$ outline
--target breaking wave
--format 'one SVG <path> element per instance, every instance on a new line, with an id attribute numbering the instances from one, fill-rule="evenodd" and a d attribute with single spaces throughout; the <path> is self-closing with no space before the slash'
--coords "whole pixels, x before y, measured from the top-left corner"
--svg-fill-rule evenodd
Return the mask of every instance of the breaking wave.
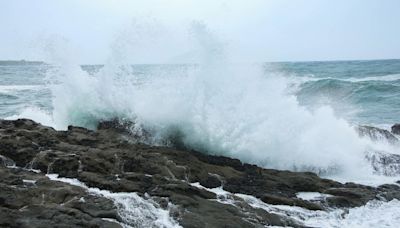
<path id="1" fill-rule="evenodd" d="M 243 161 L 271 168 L 298 170 L 309 170 L 321 173 L 341 173 L 346 176 L 356 176 L 360 174 L 374 172 L 364 158 L 367 150 L 382 150 L 375 148 L 377 145 L 364 138 L 360 138 L 352 126 L 343 119 L 336 118 L 330 107 L 324 107 L 311 111 L 299 105 L 295 96 L 287 93 L 287 82 L 285 78 L 274 75 L 265 75 L 258 70 L 258 65 L 249 66 L 224 66 L 224 68 L 205 66 L 190 67 L 167 73 L 163 71 L 149 75 L 147 79 L 137 79 L 135 75 L 123 76 L 119 74 L 111 75 L 105 70 L 95 77 L 80 71 L 73 74 L 64 82 L 53 87 L 53 119 L 57 127 L 64 128 L 69 124 L 94 128 L 100 120 L 118 118 L 135 122 L 134 133 L 142 136 L 145 132 L 150 133 L 151 137 L 143 138 L 147 143 L 158 144 L 167 144 L 178 137 L 180 142 L 187 147 L 209 153 L 238 158 Z"/>
<path id="2" fill-rule="evenodd" d="M 233 64 L 228 60 L 218 40 L 203 26 L 197 24 L 193 30 L 202 49 L 202 61 L 196 64 L 178 65 L 172 66 L 158 65 L 149 70 L 132 71 L 133 66 L 113 63 L 108 64 L 98 71 L 90 74 L 74 64 L 64 64 L 55 71 L 50 72 L 54 82 L 49 85 L 52 93 L 52 109 L 51 117 L 52 125 L 62 129 L 71 124 L 94 128 L 99 121 L 116 118 L 136 122 L 132 129 L 136 134 L 151 136 L 143 139 L 148 143 L 165 145 L 177 140 L 186 147 L 208 153 L 238 158 L 245 162 L 257 164 L 269 168 L 316 171 L 321 174 L 335 174 L 349 179 L 372 175 L 374 170 L 365 158 L 365 153 L 372 150 L 383 151 L 394 150 L 391 146 L 361 138 L 354 129 L 346 120 L 336 117 L 332 109 L 326 106 L 310 111 L 299 104 L 296 96 L 289 92 L 291 83 L 290 79 L 267 71 L 260 64 Z M 48 115 L 30 110 L 25 117 L 35 116 L 49 121 Z"/>
<path id="3" fill-rule="evenodd" d="M 305 76 L 301 77 L 301 81 L 304 82 L 311 81 L 330 80 L 335 80 L 349 82 L 359 82 L 378 81 L 383 81 L 387 82 L 396 81 L 400 80 L 400 74 L 389 74 L 387 75 L 380 76 L 362 77 L 358 78 L 356 77 L 344 78 L 324 77 L 317 77 Z"/>

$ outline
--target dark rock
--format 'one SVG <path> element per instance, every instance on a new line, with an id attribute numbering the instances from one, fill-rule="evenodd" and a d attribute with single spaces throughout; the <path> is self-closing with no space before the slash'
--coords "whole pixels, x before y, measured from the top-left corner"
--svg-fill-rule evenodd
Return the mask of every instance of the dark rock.
<path id="1" fill-rule="evenodd" d="M 63 153 L 50 150 L 40 151 L 36 156 L 35 159 L 31 161 L 31 168 L 34 169 L 39 170 L 44 173 L 49 173 L 49 167 L 58 156 L 57 153 L 61 153 L 62 156 L 63 154 Z"/>
<path id="2" fill-rule="evenodd" d="M 134 126 L 134 123 L 130 121 L 124 121 L 120 119 L 114 118 L 115 119 L 100 121 L 97 126 L 97 130 L 114 130 L 120 133 L 130 133 L 129 129 L 133 126 Z"/>
<path id="3" fill-rule="evenodd" d="M 93 131 L 80 127 L 72 126 L 68 126 L 67 139 L 69 141 L 75 144 L 77 144 L 83 146 L 89 146 L 94 147 L 97 142 L 98 144 L 98 141 L 96 137 L 96 135 Z"/>
<path id="4" fill-rule="evenodd" d="M 391 131 L 393 134 L 400 135 L 400 124 L 396 124 L 391 127 Z"/>
<path id="5" fill-rule="evenodd" d="M 377 173 L 388 176 L 395 176 L 400 174 L 400 155 L 396 154 L 390 154 L 374 151 L 376 152 L 370 152 L 370 153 L 366 155 L 366 159 L 370 161 L 373 168 Z"/>
<path id="6" fill-rule="evenodd" d="M 132 141 L 145 142 L 152 136 L 152 134 L 142 128 L 139 129 L 141 130 L 135 129 L 135 122 L 129 120 L 116 118 L 112 118 L 114 119 L 104 120 L 100 121 L 97 126 L 97 131 L 107 131 L 108 134 L 115 134 L 128 136 Z"/>
<path id="7" fill-rule="evenodd" d="M 117 213 L 116 208 L 110 200 L 103 198 L 90 195 L 81 188 L 58 182 L 48 180 L 43 174 L 38 174 L 17 168 L 9 169 L 0 167 L 0 207 L 0 227 L 122 227 L 117 223 L 111 222 L 103 220 L 102 218 L 117 218 Z M 80 198 L 86 198 L 85 203 L 80 202 Z M 26 182 L 33 183 L 27 185 Z"/>
<path id="8" fill-rule="evenodd" d="M 193 150 L 193 154 L 200 160 L 207 163 L 215 165 L 224 166 L 229 166 L 239 171 L 243 171 L 244 169 L 242 162 L 240 160 L 226 157 L 222 156 L 216 156 L 203 154 L 199 152 L 194 152 Z"/>
<path id="9" fill-rule="evenodd" d="M 311 210 L 323 210 L 323 208 L 322 206 L 315 203 L 305 201 L 300 199 L 294 198 L 283 197 L 275 195 L 266 194 L 261 197 L 261 199 L 262 201 L 269 204 L 278 205 L 284 205 L 297 206 L 305 208 Z"/>
<path id="10" fill-rule="evenodd" d="M 9 167 L 15 166 L 15 162 L 11 159 L 5 156 L 0 155 L 0 166 Z"/>
<path id="11" fill-rule="evenodd" d="M 399 185 L 391 184 L 386 184 L 378 187 L 380 193 L 378 194 L 378 198 L 382 198 L 391 201 L 389 200 L 398 199 L 400 198 L 400 187 Z"/>
<path id="12" fill-rule="evenodd" d="M 357 187 L 359 188 L 350 188 L 352 187 L 346 188 L 345 187 L 339 188 L 335 188 L 327 189 L 324 193 L 330 194 L 334 196 L 335 197 L 328 197 L 327 200 L 329 205 L 337 207 L 355 207 L 364 205 L 364 204 L 370 200 L 374 199 L 376 196 L 378 191 L 374 189 L 371 189 L 365 188 L 362 186 Z"/>
<path id="13" fill-rule="evenodd" d="M 50 181 L 44 174 L 49 173 L 56 173 L 63 177 L 76 178 L 88 186 L 116 192 L 133 192 L 159 203 L 161 208 L 168 208 L 171 203 L 177 206 L 170 210 L 170 214 L 184 227 L 263 227 L 268 225 L 299 227 L 302 226 L 286 216 L 273 214 L 261 209 L 253 207 L 238 197 L 231 195 L 233 204 L 222 204 L 215 194 L 205 189 L 193 186 L 189 183 L 198 182 L 206 188 L 222 187 L 225 191 L 250 195 L 260 199 L 265 203 L 297 206 L 313 210 L 324 210 L 330 206 L 344 208 L 360 206 L 373 199 L 400 199 L 399 189 L 394 185 L 386 185 L 375 188 L 349 183 L 345 184 L 322 178 L 311 172 L 294 172 L 265 169 L 226 157 L 207 154 L 181 149 L 151 146 L 140 143 L 134 143 L 129 139 L 142 136 L 136 136 L 130 131 L 126 131 L 133 123 L 121 123 L 116 120 L 100 123 L 96 131 L 70 126 L 67 131 L 58 131 L 25 119 L 13 121 L 0 120 L 0 227 L 119 227 L 120 225 L 112 221 L 122 221 L 114 204 L 109 200 L 102 197 L 88 194 L 84 189 L 55 181 Z M 320 202 L 306 201 L 296 197 L 297 192 L 319 192 L 333 195 Z M 380 157 L 369 157 L 376 162 L 393 168 L 400 163 L 397 157 Z M 394 136 L 385 131 L 364 127 L 363 135 L 374 138 L 378 133 L 391 140 Z M 29 169 L 38 169 L 40 173 L 28 172 Z M 22 168 L 5 168 L 15 165 Z M 388 175 L 388 170 L 380 170 Z M 100 218 L 112 219 L 107 221 Z"/>
<path id="14" fill-rule="evenodd" d="M 206 179 L 201 180 L 200 183 L 201 185 L 207 188 L 213 188 L 220 187 L 222 184 L 221 180 L 215 175 L 208 175 Z"/>
<path id="15" fill-rule="evenodd" d="M 59 174 L 60 177 L 63 177 L 74 178 L 78 176 L 79 162 L 76 157 L 72 155 L 73 156 L 66 156 L 55 159 L 54 161 L 49 168 L 49 173 L 54 173 Z"/>
<path id="16" fill-rule="evenodd" d="M 375 127 L 369 126 L 359 126 L 355 129 L 357 129 L 360 136 L 364 137 L 368 137 L 372 140 L 374 141 L 385 140 L 392 144 L 399 143 L 399 140 L 392 134 L 394 134 L 393 129 L 394 125 L 392 128 L 392 133 L 386 130 Z"/>

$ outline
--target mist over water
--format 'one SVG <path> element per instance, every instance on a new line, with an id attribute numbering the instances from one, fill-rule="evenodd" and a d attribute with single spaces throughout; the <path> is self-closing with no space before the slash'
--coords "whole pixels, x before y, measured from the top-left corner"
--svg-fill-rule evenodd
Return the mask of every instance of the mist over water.
<path id="1" fill-rule="evenodd" d="M 18 115 L 38 120 L 61 130 L 72 124 L 91 128 L 95 128 L 98 121 L 116 118 L 135 122 L 135 126 L 131 129 L 135 134 L 142 135 L 150 133 L 151 137 L 142 138 L 144 142 L 159 145 L 171 145 L 171 139 L 178 139 L 186 147 L 208 153 L 238 158 L 243 161 L 269 168 L 315 171 L 323 175 L 334 176 L 346 180 L 356 180 L 372 178 L 374 171 L 364 155 L 370 151 L 384 151 L 397 154 L 397 149 L 385 143 L 373 142 L 365 138 L 360 138 L 352 125 L 344 119 L 337 116 L 331 107 L 321 105 L 310 110 L 299 103 L 298 97 L 292 92 L 293 80 L 278 72 L 266 69 L 263 64 L 249 64 L 232 62 L 227 50 L 227 45 L 221 41 L 203 23 L 193 22 L 189 30 L 194 43 L 193 48 L 197 63 L 181 65 L 160 65 L 150 70 L 136 71 L 122 59 L 130 53 L 121 53 L 124 46 L 114 45 L 113 55 L 105 66 L 95 71 L 84 71 L 66 52 L 54 49 L 57 67 L 47 72 L 48 87 L 52 96 L 50 113 L 45 113 L 39 109 L 29 109 Z"/>

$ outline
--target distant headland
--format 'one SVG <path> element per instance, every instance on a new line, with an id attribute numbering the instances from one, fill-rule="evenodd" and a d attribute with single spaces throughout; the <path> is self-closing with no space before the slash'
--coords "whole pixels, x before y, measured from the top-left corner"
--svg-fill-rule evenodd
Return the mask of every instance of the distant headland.
<path id="1" fill-rule="evenodd" d="M 45 64 L 44 62 L 40 61 L 36 61 L 20 60 L 0 60 L 0 65 L 40 65 Z"/>

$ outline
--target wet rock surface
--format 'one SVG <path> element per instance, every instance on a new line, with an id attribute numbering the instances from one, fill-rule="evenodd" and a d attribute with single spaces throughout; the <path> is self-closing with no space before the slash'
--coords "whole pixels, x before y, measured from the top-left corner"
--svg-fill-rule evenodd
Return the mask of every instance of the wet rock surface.
<path id="1" fill-rule="evenodd" d="M 315 173 L 282 171 L 261 168 L 254 165 L 244 164 L 238 160 L 225 157 L 208 155 L 196 152 L 129 142 L 125 131 L 115 122 L 102 122 L 97 131 L 70 126 L 67 131 L 58 131 L 26 119 L 12 121 L 0 120 L 0 227 L 89 227 L 120 227 L 119 222 L 124 222 L 114 204 L 109 199 L 90 194 L 83 188 L 48 179 L 45 174 L 57 173 L 60 177 L 75 178 L 91 187 L 117 192 L 135 192 L 141 196 L 147 195 L 157 202 L 159 207 L 166 207 L 170 202 L 177 207 L 170 214 L 182 227 L 263 227 L 267 225 L 302 227 L 302 225 L 287 217 L 252 207 L 243 201 L 233 204 L 221 203 L 216 194 L 206 189 L 196 187 L 191 184 L 197 182 L 207 188 L 218 188 L 233 193 L 251 195 L 268 204 L 297 206 L 312 210 L 325 210 L 329 207 L 343 208 L 361 206 L 374 199 L 400 199 L 400 194 L 398 185 L 386 185 L 375 188 L 351 183 L 344 184 L 319 177 Z M 296 197 L 297 192 L 318 192 L 333 195 L 321 201 L 308 201 Z"/>
<path id="2" fill-rule="evenodd" d="M 19 168 L 7 168 L 3 166 L 0 169 L 0 227 L 117 227 L 121 227 L 118 223 L 106 221 L 104 218 L 119 220 L 117 211 L 114 205 L 110 200 L 92 195 L 87 194 L 82 188 L 59 182 L 51 181 L 42 174 L 29 171 Z"/>
<path id="3" fill-rule="evenodd" d="M 360 136 L 364 137 L 368 137 L 372 140 L 374 141 L 378 141 L 382 140 L 386 141 L 391 144 L 397 144 L 400 142 L 399 141 L 394 134 L 396 134 L 392 126 L 392 132 L 387 131 L 389 130 L 381 129 L 376 127 L 368 126 L 359 126 L 358 125 L 357 130 Z"/>
<path id="4" fill-rule="evenodd" d="M 393 134 L 400 135 L 400 123 L 399 123 L 397 124 L 396 124 L 391 127 L 391 131 Z"/>

